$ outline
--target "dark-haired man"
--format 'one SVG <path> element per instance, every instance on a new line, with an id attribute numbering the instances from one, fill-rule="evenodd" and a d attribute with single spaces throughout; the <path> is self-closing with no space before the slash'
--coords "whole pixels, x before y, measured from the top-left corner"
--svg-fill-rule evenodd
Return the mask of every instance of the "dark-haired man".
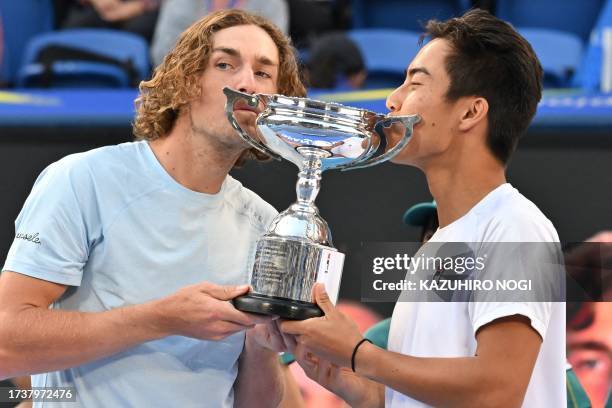
<path id="1" fill-rule="evenodd" d="M 473 10 L 460 17 L 443 22 L 429 21 L 426 34 L 431 38 L 408 67 L 406 81 L 389 96 L 387 103 L 393 115 L 418 113 L 422 119 L 405 149 L 393 159 L 395 163 L 414 166 L 425 172 L 430 190 L 437 204 L 440 226 L 422 250 L 441 242 L 479 243 L 484 248 L 495 249 L 494 242 L 558 242 L 558 236 L 552 224 L 535 205 L 505 181 L 505 167 L 520 138 L 532 119 L 541 96 L 542 69 L 531 47 L 511 26 L 480 10 Z M 284 322 L 281 329 L 297 339 L 294 351 L 299 362 L 310 376 L 337 393 L 353 406 L 423 407 L 428 406 L 476 407 L 565 407 L 565 311 L 563 303 L 541 302 L 398 302 L 393 314 L 387 351 L 365 342 L 351 321 L 334 308 L 321 285 L 315 287 L 315 298 L 326 316 L 299 322 Z M 526 264 L 524 273 L 535 272 Z"/>

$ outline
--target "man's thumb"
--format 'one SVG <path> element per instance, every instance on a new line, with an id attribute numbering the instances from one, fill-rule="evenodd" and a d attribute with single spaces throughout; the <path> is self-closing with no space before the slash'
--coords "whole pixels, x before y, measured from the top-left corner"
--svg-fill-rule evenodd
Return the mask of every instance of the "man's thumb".
<path id="1" fill-rule="evenodd" d="M 326 315 L 329 312 L 333 311 L 334 307 L 326 291 L 323 283 L 316 283 L 314 287 L 314 297 L 317 304 L 323 311 Z"/>
<path id="2" fill-rule="evenodd" d="M 215 285 L 211 285 L 206 288 L 205 292 L 214 297 L 220 300 L 230 300 L 238 296 L 245 294 L 249 291 L 250 287 L 249 285 L 234 285 L 236 286 L 228 285 L 223 286 Z"/>

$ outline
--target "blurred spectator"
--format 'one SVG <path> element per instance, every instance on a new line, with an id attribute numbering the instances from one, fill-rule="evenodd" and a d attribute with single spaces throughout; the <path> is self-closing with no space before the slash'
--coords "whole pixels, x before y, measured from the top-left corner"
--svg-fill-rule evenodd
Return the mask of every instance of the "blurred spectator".
<path id="1" fill-rule="evenodd" d="M 233 8 L 243 9 L 262 16 L 268 19 L 281 29 L 283 33 L 288 34 L 289 16 L 287 6 L 284 0 L 164 0 L 161 5 L 159 16 L 155 29 L 151 50 L 152 61 L 154 66 L 160 65 L 165 56 L 174 45 L 181 33 L 194 22 L 203 16 L 220 9 Z"/>
<path id="2" fill-rule="evenodd" d="M 567 341 L 568 359 L 591 401 L 593 408 L 603 408 L 607 400 L 611 405 L 610 394 L 612 387 L 612 302 L 612 280 L 610 274 L 610 258 L 602 262 L 598 261 L 594 263 L 605 266 L 601 269 L 593 272 L 597 274 L 602 273 L 602 297 L 604 301 L 596 302 L 584 302 L 570 309 L 568 313 L 568 324 Z M 612 245 L 612 236 L 610 232 L 598 234 L 587 242 L 601 242 L 605 245 Z M 600 251 L 590 251 L 591 254 L 607 254 L 611 252 L 602 250 Z M 585 265 L 593 265 L 592 261 L 584 258 Z"/>
<path id="3" fill-rule="evenodd" d="M 143 36 L 147 41 L 151 41 L 157 19 L 159 4 L 159 0 L 73 0 L 65 5 L 65 10 L 58 10 L 59 14 L 64 16 L 58 26 L 63 29 L 76 28 L 108 28 L 122 30 Z"/>
<path id="4" fill-rule="evenodd" d="M 585 303 L 582 310 L 592 312 L 592 323 L 584 329 L 576 330 L 568 329 L 567 341 L 568 353 L 568 359 L 591 401 L 593 408 L 603 408 L 612 386 L 612 302 L 597 302 L 591 304 Z"/>
<path id="5" fill-rule="evenodd" d="M 289 5 L 290 35 L 295 46 L 299 48 L 309 48 L 312 42 L 318 35 L 335 30 L 345 30 L 350 28 L 351 22 L 350 0 L 287 0 Z"/>
<path id="6" fill-rule="evenodd" d="M 437 205 L 435 201 L 428 201 L 415 204 L 407 209 L 403 216 L 403 222 L 407 225 L 421 228 L 420 233 L 420 242 L 425 243 L 430 239 L 439 227 L 439 222 L 437 212 Z"/>
<path id="7" fill-rule="evenodd" d="M 347 36 L 343 33 L 337 32 L 322 35 L 313 42 L 308 58 L 307 67 L 306 80 L 310 87 L 322 89 L 358 89 L 362 87 L 367 76 L 367 73 L 362 55 L 356 44 Z"/>
<path id="8" fill-rule="evenodd" d="M 605 44 L 605 33 L 612 25 L 612 1 L 606 1 L 603 5 L 596 22 L 589 37 L 586 51 L 582 59 L 582 63 L 580 67 L 577 71 L 573 79 L 573 86 L 577 87 L 590 91 L 605 91 L 602 81 L 602 77 L 604 66 L 610 62 L 605 60 L 604 48 Z"/>

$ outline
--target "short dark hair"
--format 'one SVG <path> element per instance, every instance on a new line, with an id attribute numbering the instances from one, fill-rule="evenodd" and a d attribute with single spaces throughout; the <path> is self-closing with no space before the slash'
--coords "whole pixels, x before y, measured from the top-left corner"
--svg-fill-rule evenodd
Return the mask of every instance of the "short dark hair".
<path id="1" fill-rule="evenodd" d="M 446 70 L 451 82 L 446 97 L 450 102 L 465 96 L 480 96 L 485 98 L 489 104 L 487 145 L 496 157 L 505 165 L 516 148 L 519 138 L 523 135 L 534 116 L 541 97 L 542 89 L 543 70 L 537 57 L 530 44 L 509 24 L 480 9 L 472 9 L 462 16 L 442 22 L 430 19 L 425 28 L 425 36 L 433 39 L 438 38 L 448 40 L 453 50 L 446 60 Z"/>

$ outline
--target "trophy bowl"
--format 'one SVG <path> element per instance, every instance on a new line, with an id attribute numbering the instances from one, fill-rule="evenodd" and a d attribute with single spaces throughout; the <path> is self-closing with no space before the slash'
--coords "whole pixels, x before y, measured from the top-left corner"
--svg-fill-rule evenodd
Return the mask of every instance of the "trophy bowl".
<path id="1" fill-rule="evenodd" d="M 405 147 L 412 135 L 413 127 L 420 119 L 418 115 L 400 116 L 386 116 L 370 111 L 312 99 L 261 94 L 251 95 L 225 87 L 224 92 L 228 100 L 225 109 L 228 119 L 241 138 L 250 146 L 276 159 L 285 159 L 295 164 L 299 170 L 296 187 L 297 201 L 273 220 L 267 232 L 257 243 L 251 278 L 252 292 L 233 300 L 235 307 L 243 311 L 275 315 L 289 319 L 300 320 L 323 315 L 321 309 L 312 302 L 311 295 L 315 282 L 323 282 L 332 301 L 336 302 L 340 284 L 344 255 L 334 248 L 328 223 L 320 216 L 314 201 L 320 189 L 322 171 L 334 169 L 348 170 L 369 167 L 389 160 Z M 398 131 L 398 125 L 404 130 Z"/>

